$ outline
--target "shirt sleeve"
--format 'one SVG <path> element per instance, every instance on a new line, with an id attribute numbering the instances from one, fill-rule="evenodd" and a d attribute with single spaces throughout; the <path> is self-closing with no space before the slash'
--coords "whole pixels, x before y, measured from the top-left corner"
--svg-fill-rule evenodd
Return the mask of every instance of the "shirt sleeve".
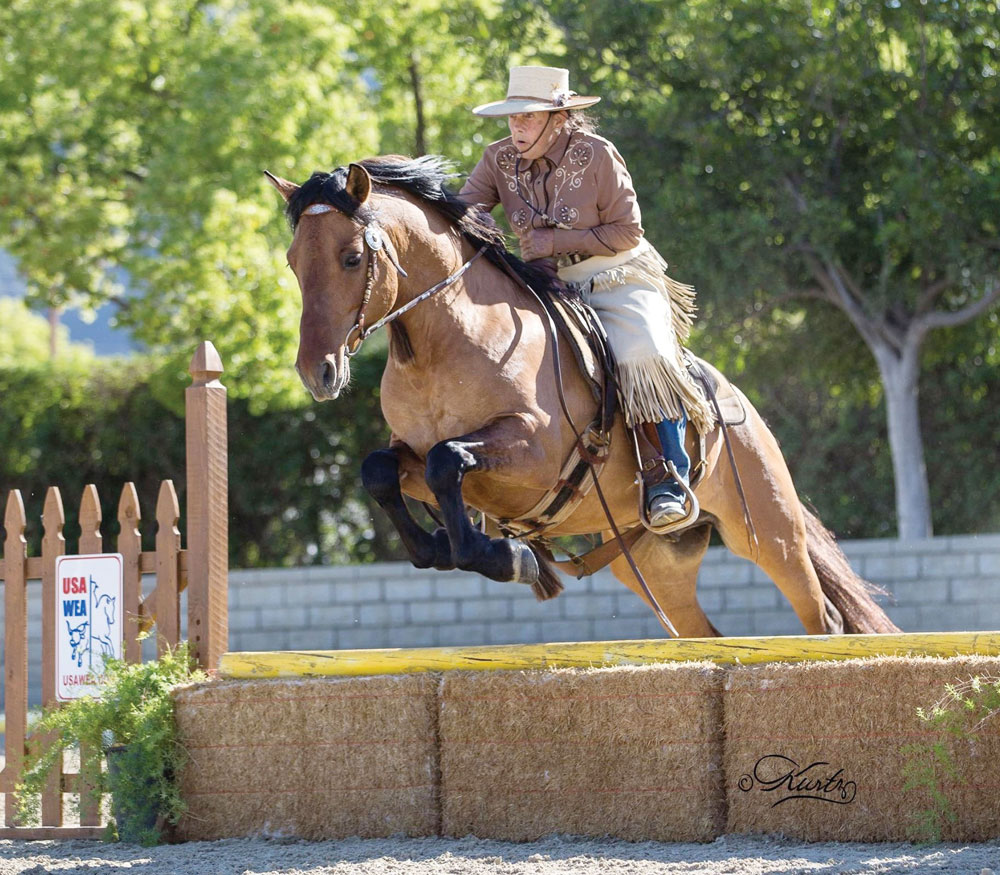
<path id="1" fill-rule="evenodd" d="M 479 205 L 484 211 L 490 212 L 500 201 L 497 185 L 485 154 L 473 170 L 457 195 L 465 203 Z"/>
<path id="2" fill-rule="evenodd" d="M 593 255 L 612 255 L 634 248 L 643 236 L 640 211 L 630 175 L 623 159 L 611 145 L 606 149 L 599 152 L 600 159 L 596 171 L 596 185 L 597 207 L 600 224 L 588 229 L 553 229 L 553 255 L 577 252 Z"/>

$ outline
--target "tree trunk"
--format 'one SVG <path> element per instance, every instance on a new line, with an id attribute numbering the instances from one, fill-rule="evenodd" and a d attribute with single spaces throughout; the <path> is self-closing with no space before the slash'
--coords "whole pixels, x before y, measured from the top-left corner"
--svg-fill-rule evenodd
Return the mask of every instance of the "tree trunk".
<path id="1" fill-rule="evenodd" d="M 49 330 L 49 355 L 50 361 L 54 361 L 57 357 L 58 353 L 58 334 L 60 323 L 61 310 L 55 307 L 49 307 L 47 315 Z"/>
<path id="2" fill-rule="evenodd" d="M 415 156 L 421 156 L 427 154 L 425 135 L 425 121 L 421 78 L 416 55 L 411 52 L 409 68 L 410 79 L 415 105 L 416 120 L 415 143 Z"/>
<path id="3" fill-rule="evenodd" d="M 900 540 L 913 540 L 930 537 L 932 533 L 929 491 L 922 436 L 920 431 L 918 393 L 920 340 L 910 337 L 904 344 L 902 353 L 886 344 L 878 344 L 873 350 L 882 379 L 886 400 L 889 442 L 894 471 L 897 517 L 897 532 Z"/>

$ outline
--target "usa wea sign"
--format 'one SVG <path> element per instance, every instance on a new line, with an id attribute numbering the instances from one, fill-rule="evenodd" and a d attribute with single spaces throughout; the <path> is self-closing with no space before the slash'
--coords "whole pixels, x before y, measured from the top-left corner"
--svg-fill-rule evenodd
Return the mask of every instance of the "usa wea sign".
<path id="1" fill-rule="evenodd" d="M 122 658 L 123 626 L 120 607 L 123 593 L 123 562 L 121 554 L 59 556 L 56 561 L 56 643 L 56 696 L 61 702 L 99 693 L 94 678 L 102 672 L 105 657 Z"/>

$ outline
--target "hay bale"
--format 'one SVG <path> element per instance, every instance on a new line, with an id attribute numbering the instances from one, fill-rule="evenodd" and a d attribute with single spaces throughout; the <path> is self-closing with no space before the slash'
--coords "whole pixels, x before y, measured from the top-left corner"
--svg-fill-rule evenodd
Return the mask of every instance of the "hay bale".
<path id="1" fill-rule="evenodd" d="M 917 836 L 917 819 L 934 804 L 927 790 L 904 791 L 904 765 L 908 762 L 907 746 L 933 743 L 941 737 L 915 715 L 918 705 L 929 709 L 944 693 L 945 684 L 980 674 L 1000 675 L 1000 657 L 969 657 L 943 658 L 888 657 L 834 662 L 765 665 L 730 669 L 725 684 L 725 767 L 729 833 L 780 833 L 788 837 L 816 841 L 903 841 Z M 946 744 L 957 768 L 957 777 L 946 779 L 941 787 L 955 813 L 955 822 L 945 825 L 944 840 L 979 841 L 1000 836 L 1000 809 L 992 801 L 995 790 L 987 777 L 1000 752 L 998 728 L 987 726 L 971 742 L 953 739 Z"/>
<path id="2" fill-rule="evenodd" d="M 720 834 L 725 822 L 722 774 L 721 691 L 723 672 L 708 662 L 632 667 L 444 674 L 440 694 L 442 834 L 511 840 L 532 840 L 551 833 L 657 840 L 712 840 Z"/>
<path id="3" fill-rule="evenodd" d="M 259 835 L 297 836 L 304 839 L 435 835 L 438 827 L 436 723 L 436 676 L 425 675 L 246 681 L 210 683 L 180 691 L 176 698 L 180 735 L 192 757 L 182 777 L 182 794 L 190 807 L 180 826 L 180 836 L 188 841 Z"/>

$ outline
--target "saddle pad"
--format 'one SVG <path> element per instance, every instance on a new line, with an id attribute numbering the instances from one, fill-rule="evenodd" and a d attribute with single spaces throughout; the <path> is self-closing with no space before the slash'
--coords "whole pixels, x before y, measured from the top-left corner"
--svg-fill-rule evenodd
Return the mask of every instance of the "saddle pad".
<path id="1" fill-rule="evenodd" d="M 553 295 L 549 299 L 552 305 L 561 313 L 564 330 L 561 334 L 573 345 L 575 358 L 586 376 L 593 384 L 601 385 L 603 381 L 601 368 L 590 341 L 584 330 L 580 327 L 578 316 L 573 310 L 573 306 Z M 579 302 L 574 306 L 589 309 L 585 303 Z M 593 315 L 595 322 L 597 317 Z"/>
<path id="2" fill-rule="evenodd" d="M 697 379 L 697 367 L 701 370 L 714 390 L 724 423 L 728 426 L 736 426 L 744 423 L 747 415 L 740 391 L 717 369 L 703 360 L 693 355 L 688 352 L 692 371 Z"/>

